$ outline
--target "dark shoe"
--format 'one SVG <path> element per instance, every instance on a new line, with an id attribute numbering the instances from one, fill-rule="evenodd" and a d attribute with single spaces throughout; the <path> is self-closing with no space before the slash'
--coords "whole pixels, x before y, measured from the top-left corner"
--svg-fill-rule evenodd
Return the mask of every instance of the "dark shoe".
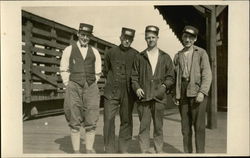
<path id="1" fill-rule="evenodd" d="M 74 151 L 74 154 L 80 154 L 80 151 Z"/>
<path id="2" fill-rule="evenodd" d="M 86 153 L 89 154 L 95 154 L 97 152 L 93 149 L 91 150 L 87 150 L 86 148 Z"/>
<path id="3" fill-rule="evenodd" d="M 118 153 L 125 154 L 130 154 L 127 152 L 120 152 Z"/>

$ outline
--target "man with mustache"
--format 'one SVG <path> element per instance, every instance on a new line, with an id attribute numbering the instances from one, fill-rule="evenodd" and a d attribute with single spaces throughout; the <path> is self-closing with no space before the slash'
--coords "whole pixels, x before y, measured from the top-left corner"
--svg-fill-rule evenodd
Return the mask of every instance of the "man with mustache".
<path id="1" fill-rule="evenodd" d="M 72 145 L 75 153 L 80 153 L 80 127 L 83 126 L 86 131 L 85 139 L 86 145 L 86 153 L 95 153 L 93 146 L 95 138 L 95 134 L 96 126 L 99 116 L 99 105 L 100 99 L 99 90 L 97 84 L 101 74 L 101 58 L 98 50 L 88 44 L 92 35 L 93 30 L 93 26 L 85 23 L 80 23 L 79 30 L 77 34 L 78 38 L 78 42 L 73 42 L 70 46 L 66 47 L 63 53 L 60 65 L 60 69 L 63 82 L 66 87 L 66 91 L 65 95 L 64 106 L 65 116 L 67 121 L 70 128 Z"/>

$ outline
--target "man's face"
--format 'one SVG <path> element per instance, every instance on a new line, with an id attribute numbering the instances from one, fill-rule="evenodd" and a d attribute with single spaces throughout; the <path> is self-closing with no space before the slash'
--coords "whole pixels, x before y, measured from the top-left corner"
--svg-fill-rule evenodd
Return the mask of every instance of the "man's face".
<path id="1" fill-rule="evenodd" d="M 122 46 L 126 48 L 130 47 L 130 45 L 131 45 L 133 41 L 133 37 L 123 35 L 122 34 L 120 38 Z"/>
<path id="2" fill-rule="evenodd" d="M 153 48 L 153 47 L 157 46 L 158 37 L 155 33 L 151 32 L 146 32 L 145 37 L 145 39 L 149 48 Z"/>
<path id="3" fill-rule="evenodd" d="M 77 34 L 80 44 L 84 46 L 87 46 L 90 40 L 90 35 L 87 34 L 82 32 L 78 32 L 78 34 Z"/>
<path id="4" fill-rule="evenodd" d="M 192 46 L 193 46 L 197 39 L 196 36 L 186 33 L 183 33 L 182 38 L 182 42 L 184 46 L 184 47 L 188 48 Z"/>

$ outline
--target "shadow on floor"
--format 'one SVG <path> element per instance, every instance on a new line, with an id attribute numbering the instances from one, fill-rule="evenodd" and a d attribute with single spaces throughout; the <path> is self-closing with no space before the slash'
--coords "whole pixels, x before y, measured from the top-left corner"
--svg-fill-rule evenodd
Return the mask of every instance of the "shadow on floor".
<path id="1" fill-rule="evenodd" d="M 73 152 L 71 141 L 71 140 L 70 136 L 66 136 L 62 138 L 60 138 L 55 140 L 55 143 L 59 144 L 59 150 L 63 151 L 63 152 L 72 154 Z M 101 153 L 105 153 L 104 151 L 104 147 L 103 136 L 101 135 L 96 135 L 95 139 L 94 148 L 98 154 Z M 138 140 L 136 136 L 136 139 L 133 139 L 130 144 L 128 151 L 130 153 L 137 154 L 135 153 L 140 153 L 140 150 Z M 163 151 L 166 153 L 181 153 L 181 151 L 180 151 L 173 146 L 165 142 L 163 147 Z M 81 143 L 80 150 L 81 153 L 85 153 L 85 146 L 84 141 L 85 140 L 81 139 Z M 153 147 L 153 139 L 151 139 L 151 147 Z M 118 139 L 116 135 L 116 144 Z M 153 148 L 151 148 L 152 150 L 152 154 L 153 152 Z M 116 146 L 118 146 L 117 144 Z"/>

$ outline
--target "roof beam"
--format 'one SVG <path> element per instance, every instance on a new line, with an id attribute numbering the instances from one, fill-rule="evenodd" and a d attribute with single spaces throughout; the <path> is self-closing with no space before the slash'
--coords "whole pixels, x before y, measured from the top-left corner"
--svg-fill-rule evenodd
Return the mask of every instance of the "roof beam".
<path id="1" fill-rule="evenodd" d="M 210 11 L 211 11 L 213 10 L 213 6 L 207 5 L 203 5 L 201 6 L 209 10 Z"/>
<path id="2" fill-rule="evenodd" d="M 219 16 L 220 14 L 227 6 L 225 5 L 221 6 L 223 5 L 219 5 L 217 6 L 216 7 L 216 16 Z"/>
<path id="3" fill-rule="evenodd" d="M 204 8 L 200 6 L 194 5 L 193 7 L 203 14 L 207 13 L 205 12 L 205 8 Z"/>

